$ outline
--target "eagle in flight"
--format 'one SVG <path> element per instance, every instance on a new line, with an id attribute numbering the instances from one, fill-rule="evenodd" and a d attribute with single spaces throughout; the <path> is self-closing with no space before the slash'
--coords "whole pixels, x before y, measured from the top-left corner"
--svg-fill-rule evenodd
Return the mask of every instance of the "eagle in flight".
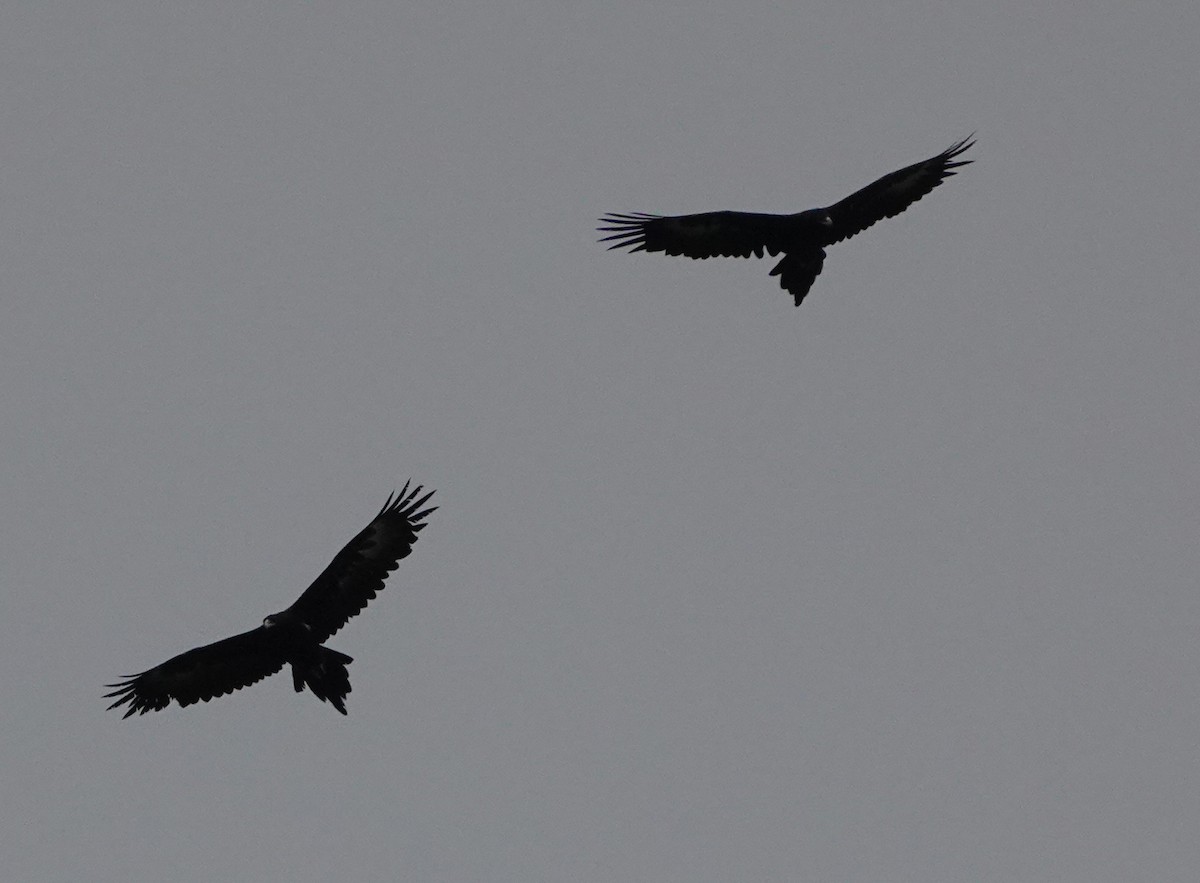
<path id="1" fill-rule="evenodd" d="M 610 214 L 601 218 L 600 232 L 611 233 L 599 241 L 614 241 L 609 250 L 628 246 L 631 251 L 661 252 L 698 259 L 717 257 L 762 257 L 764 250 L 773 257 L 781 253 L 785 256 L 769 273 L 780 278 L 780 287 L 792 294 L 798 308 L 823 268 L 826 247 L 858 234 L 879 221 L 897 215 L 937 187 L 958 168 L 973 161 L 955 159 L 975 143 L 971 135 L 936 156 L 891 173 L 831 206 L 786 215 L 724 211 L 666 217 L 646 213 Z"/>
<path id="2" fill-rule="evenodd" d="M 129 705 L 124 717 L 165 709 L 173 698 L 183 707 L 248 687 L 290 665 L 296 693 L 306 686 L 322 701 L 328 701 L 345 716 L 345 698 L 351 690 L 347 668 L 353 658 L 322 645 L 374 598 L 399 560 L 409 555 L 420 531 L 426 526 L 423 519 L 438 508 L 421 509 L 434 492 L 421 495 L 420 485 L 409 492 L 407 483 L 399 495 L 390 496 L 374 520 L 348 543 L 302 595 L 287 610 L 267 616 L 257 629 L 188 651 L 146 671 L 109 686 L 116 689 L 104 697 L 117 699 L 108 709 Z"/>

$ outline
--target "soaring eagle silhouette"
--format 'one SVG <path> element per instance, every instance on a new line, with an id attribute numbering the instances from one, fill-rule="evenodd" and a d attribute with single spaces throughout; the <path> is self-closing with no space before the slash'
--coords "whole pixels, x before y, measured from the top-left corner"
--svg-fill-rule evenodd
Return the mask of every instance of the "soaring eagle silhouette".
<path id="1" fill-rule="evenodd" d="M 973 161 L 955 159 L 975 143 L 971 135 L 937 155 L 889 174 L 831 206 L 785 215 L 723 211 L 677 216 L 663 216 L 643 213 L 609 214 L 601 218 L 600 232 L 612 233 L 599 241 L 616 241 L 608 249 L 630 247 L 630 251 L 661 252 L 698 259 L 717 257 L 762 257 L 764 250 L 773 257 L 782 252 L 784 257 L 769 273 L 780 278 L 780 287 L 792 294 L 798 307 L 821 272 L 826 254 L 825 248 L 857 234 L 881 220 L 899 214 L 956 173 L 952 171 Z"/>
<path id="2" fill-rule="evenodd" d="M 118 688 L 104 698 L 118 697 L 109 709 L 128 704 L 124 717 L 164 709 L 173 698 L 183 707 L 220 696 L 254 684 L 290 664 L 296 693 L 306 686 L 322 701 L 328 701 L 345 716 L 345 698 L 351 690 L 346 666 L 354 659 L 322 645 L 374 598 L 399 560 L 409 555 L 419 532 L 426 526 L 422 520 L 438 507 L 419 510 L 434 492 L 418 497 L 423 488 L 419 485 L 409 493 L 407 483 L 399 495 L 391 495 L 373 521 L 349 542 L 291 607 L 265 618 L 260 628 L 185 652 L 145 672 L 107 686 Z"/>

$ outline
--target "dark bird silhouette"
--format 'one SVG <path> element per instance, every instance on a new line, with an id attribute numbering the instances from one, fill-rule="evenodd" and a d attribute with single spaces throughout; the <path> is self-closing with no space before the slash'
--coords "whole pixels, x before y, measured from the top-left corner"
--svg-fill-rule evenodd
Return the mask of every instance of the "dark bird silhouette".
<path id="1" fill-rule="evenodd" d="M 399 495 L 390 496 L 374 520 L 348 543 L 302 595 L 287 610 L 267 616 L 260 628 L 185 652 L 157 666 L 109 687 L 118 688 L 104 697 L 117 699 L 108 709 L 129 705 L 124 717 L 164 709 L 173 698 L 183 707 L 252 685 L 290 664 L 296 693 L 306 686 L 322 701 L 328 701 L 345 716 L 345 698 L 351 690 L 347 668 L 353 658 L 322 645 L 377 595 L 399 560 L 409 555 L 420 531 L 426 526 L 422 520 L 438 507 L 417 511 L 432 497 L 433 491 L 419 497 L 421 485 L 409 492 L 407 483 Z"/>
<path id="2" fill-rule="evenodd" d="M 628 246 L 631 251 L 661 252 L 698 259 L 717 257 L 762 257 L 764 250 L 772 257 L 783 252 L 784 257 L 769 274 L 780 277 L 780 286 L 794 296 L 796 306 L 800 305 L 824 265 L 826 247 L 858 234 L 879 221 L 897 215 L 937 187 L 958 168 L 973 161 L 955 159 L 975 143 L 971 135 L 936 156 L 891 173 L 833 205 L 787 215 L 725 211 L 676 216 L 664 216 L 641 213 L 605 215 L 598 230 L 612 233 L 599 241 L 614 241 L 609 250 Z"/>

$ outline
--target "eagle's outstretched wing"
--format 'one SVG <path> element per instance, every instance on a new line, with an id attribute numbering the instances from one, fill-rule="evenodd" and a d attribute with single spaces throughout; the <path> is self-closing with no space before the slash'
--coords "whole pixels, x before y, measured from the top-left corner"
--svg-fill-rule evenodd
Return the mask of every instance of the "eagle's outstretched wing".
<path id="1" fill-rule="evenodd" d="M 824 210 L 833 222 L 826 230 L 827 236 L 820 244 L 824 246 L 836 243 L 862 232 L 880 220 L 897 215 L 937 187 L 947 178 L 955 174 L 954 169 L 969 164 L 972 160 L 954 160 L 974 144 L 973 136 L 969 136 L 938 155 L 886 175 Z"/>
<path id="2" fill-rule="evenodd" d="M 609 250 L 628 246 L 631 251 L 663 252 L 669 255 L 681 255 L 696 259 L 716 257 L 762 257 L 765 250 L 773 256 L 786 249 L 788 242 L 788 216 L 730 211 L 720 211 L 678 216 L 662 216 L 642 213 L 626 214 L 612 213 L 601 218 L 601 223 L 608 225 L 596 229 L 613 234 L 602 238 L 601 242 L 614 241 Z"/>
<path id="3" fill-rule="evenodd" d="M 418 486 L 409 492 L 407 483 L 400 494 L 389 498 L 373 521 L 348 543 L 310 586 L 284 614 L 295 618 L 309 627 L 314 641 L 322 643 L 339 630 L 349 619 L 363 610 L 382 588 L 389 573 L 396 568 L 399 560 L 409 555 L 420 531 L 426 526 L 423 519 L 438 508 L 420 509 L 432 495 L 433 491 L 418 497 L 423 488 Z"/>
<path id="4" fill-rule="evenodd" d="M 183 707 L 230 693 L 253 684 L 279 671 L 286 662 L 277 643 L 266 635 L 266 629 L 260 628 L 187 651 L 151 669 L 109 686 L 117 689 L 104 697 L 117 699 L 108 709 L 129 704 L 124 717 L 164 709 L 173 698 Z"/>

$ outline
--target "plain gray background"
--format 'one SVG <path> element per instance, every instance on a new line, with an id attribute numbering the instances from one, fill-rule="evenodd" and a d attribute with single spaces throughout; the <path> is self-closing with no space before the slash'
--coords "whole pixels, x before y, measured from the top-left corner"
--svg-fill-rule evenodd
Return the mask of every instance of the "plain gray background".
<path id="1" fill-rule="evenodd" d="M 487 4 L 8 3 L 0 13 L 0 326 L 3 736 L 2 875 L 11 880 L 851 881 L 1194 880 L 1200 867 L 1199 274 L 1196 268 L 1200 8 L 1194 2 L 582 3 L 500 1 Z M 437 489 L 441 509 L 377 602 L 330 643 L 355 657 L 347 719 L 279 677 L 207 705 L 123 721 L 101 699 L 102 684 L 254 625 L 290 602 L 408 476 Z M 759 261 L 693 261 L 605 252 L 593 228 L 602 212 L 793 211 L 831 203 L 889 171 L 934 154 L 975 129 L 975 163 L 907 212 L 838 247 L 800 310 Z"/>

